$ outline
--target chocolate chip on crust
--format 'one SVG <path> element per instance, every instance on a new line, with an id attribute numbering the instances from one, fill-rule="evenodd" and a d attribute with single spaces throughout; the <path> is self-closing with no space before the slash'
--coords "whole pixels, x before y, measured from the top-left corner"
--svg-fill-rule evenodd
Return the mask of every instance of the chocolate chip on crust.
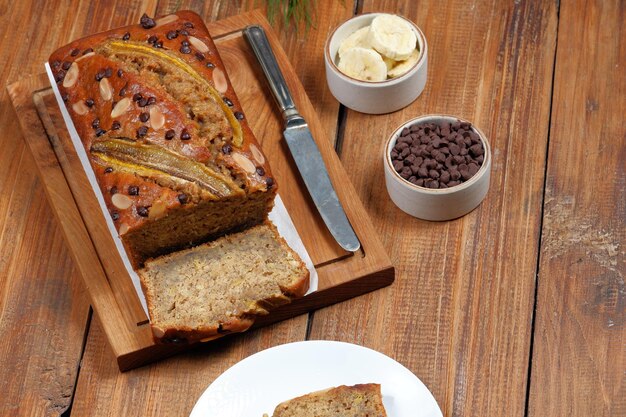
<path id="1" fill-rule="evenodd" d="M 140 22 L 141 26 L 145 29 L 149 29 L 154 27 L 155 25 L 156 27 L 156 22 L 145 13 L 141 16 Z"/>

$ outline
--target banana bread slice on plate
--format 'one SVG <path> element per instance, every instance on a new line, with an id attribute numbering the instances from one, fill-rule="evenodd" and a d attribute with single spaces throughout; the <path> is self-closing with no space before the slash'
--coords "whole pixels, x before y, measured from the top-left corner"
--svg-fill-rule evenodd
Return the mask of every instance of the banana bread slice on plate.
<path id="1" fill-rule="evenodd" d="M 157 340 L 163 342 L 191 342 L 211 340 L 227 333 L 246 331 L 254 322 L 255 317 L 266 314 L 273 309 L 305 294 L 309 285 L 309 271 L 299 257 L 285 242 L 272 223 L 268 221 L 242 232 L 225 236 L 209 243 L 146 261 L 144 268 L 138 271 L 148 307 L 153 333 Z"/>
<path id="2" fill-rule="evenodd" d="M 277 406 L 272 417 L 383 417 L 387 416 L 382 400 L 380 384 L 369 383 L 371 384 L 359 384 L 351 386 L 344 385 L 329 389 L 315 392 L 286 401 Z"/>

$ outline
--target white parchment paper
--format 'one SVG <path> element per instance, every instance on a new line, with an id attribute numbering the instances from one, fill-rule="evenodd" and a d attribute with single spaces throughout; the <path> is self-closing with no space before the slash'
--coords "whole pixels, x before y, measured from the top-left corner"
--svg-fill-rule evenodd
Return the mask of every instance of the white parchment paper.
<path id="1" fill-rule="evenodd" d="M 138 296 L 147 316 L 148 312 L 145 297 L 142 291 L 138 275 L 133 269 L 107 208 L 102 194 L 86 152 L 59 92 L 49 64 L 45 62 L 45 67 L 54 93 L 76 152 L 93 191 L 97 199 L 116 247 L 136 290 Z M 305 263 L 310 273 L 310 286 L 308 294 L 317 290 L 318 282 L 317 274 L 310 257 L 280 197 L 277 195 L 274 208 L 268 217 L 275 224 L 280 234 L 291 248 L 300 256 Z"/>

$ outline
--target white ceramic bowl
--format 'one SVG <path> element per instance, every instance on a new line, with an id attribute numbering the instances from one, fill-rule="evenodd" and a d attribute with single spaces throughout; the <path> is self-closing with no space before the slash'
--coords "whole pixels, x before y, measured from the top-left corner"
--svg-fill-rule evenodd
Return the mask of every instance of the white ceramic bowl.
<path id="1" fill-rule="evenodd" d="M 396 129 L 387 141 L 385 146 L 384 161 L 385 181 L 390 198 L 403 211 L 411 215 L 425 220 L 438 221 L 450 220 L 467 214 L 479 205 L 486 195 L 489 188 L 491 165 L 491 153 L 490 146 L 484 134 L 472 124 L 473 131 L 479 135 L 485 150 L 483 163 L 477 173 L 468 180 L 458 185 L 444 189 L 430 189 L 415 185 L 404 179 L 394 170 L 390 154 L 401 132 L 404 128 L 417 123 L 453 123 L 457 121 L 468 122 L 458 117 L 443 115 L 426 115 L 408 121 Z"/>
<path id="2" fill-rule="evenodd" d="M 338 50 L 343 40 L 360 28 L 368 26 L 374 18 L 383 13 L 370 13 L 357 16 L 348 20 L 337 27 L 328 38 L 325 47 L 325 62 L 327 83 L 333 96 L 340 102 L 351 109 L 364 113 L 373 114 L 382 114 L 392 112 L 403 108 L 412 103 L 421 93 L 425 86 L 427 78 L 427 43 L 424 34 L 414 23 L 405 18 L 416 34 L 420 53 L 418 61 L 407 73 L 392 79 L 376 82 L 358 80 L 342 73 L 336 65 Z"/>

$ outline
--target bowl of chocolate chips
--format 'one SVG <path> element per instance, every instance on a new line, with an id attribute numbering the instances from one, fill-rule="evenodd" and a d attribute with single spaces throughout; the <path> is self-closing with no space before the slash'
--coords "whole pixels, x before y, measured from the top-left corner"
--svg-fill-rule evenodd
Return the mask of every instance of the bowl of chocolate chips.
<path id="1" fill-rule="evenodd" d="M 458 218 L 468 213 L 478 206 L 487 194 L 490 180 L 491 160 L 490 146 L 484 134 L 469 122 L 458 117 L 443 115 L 426 115 L 408 121 L 396 129 L 388 139 L 385 148 L 384 162 L 386 186 L 391 199 L 402 210 L 411 215 L 425 220 L 442 221 Z"/>

